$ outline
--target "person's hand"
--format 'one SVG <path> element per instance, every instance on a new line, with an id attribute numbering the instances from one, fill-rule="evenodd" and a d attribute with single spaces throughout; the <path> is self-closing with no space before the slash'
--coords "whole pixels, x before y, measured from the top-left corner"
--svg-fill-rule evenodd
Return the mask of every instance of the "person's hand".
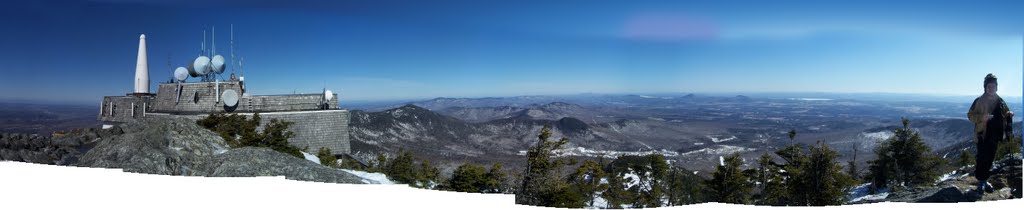
<path id="1" fill-rule="evenodd" d="M 986 122 L 990 120 L 994 117 L 992 114 L 987 114 L 986 116 L 985 114 L 984 121 Z"/>

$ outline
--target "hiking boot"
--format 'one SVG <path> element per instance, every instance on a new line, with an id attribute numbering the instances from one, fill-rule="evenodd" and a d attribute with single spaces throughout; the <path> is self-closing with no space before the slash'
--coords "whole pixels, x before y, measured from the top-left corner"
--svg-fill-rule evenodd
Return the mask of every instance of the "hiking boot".
<path id="1" fill-rule="evenodd" d="M 985 187 L 987 182 L 981 181 L 978 185 L 976 191 L 977 192 L 980 194 L 984 194 L 985 192 Z"/>
<path id="2" fill-rule="evenodd" d="M 987 182 L 983 182 L 983 187 L 985 192 L 989 193 L 993 193 L 994 191 L 994 189 L 991 184 L 986 181 Z"/>

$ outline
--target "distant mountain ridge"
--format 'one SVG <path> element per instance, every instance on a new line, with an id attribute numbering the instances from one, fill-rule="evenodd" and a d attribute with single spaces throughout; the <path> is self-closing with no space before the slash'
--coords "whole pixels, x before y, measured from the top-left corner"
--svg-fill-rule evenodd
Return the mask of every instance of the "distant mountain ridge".
<path id="1" fill-rule="evenodd" d="M 581 141 L 589 131 L 589 126 L 580 120 L 568 117 L 557 120 L 537 119 L 522 115 L 483 122 L 473 123 L 437 113 L 424 108 L 409 104 L 401 107 L 378 112 L 352 111 L 350 126 L 351 139 L 374 149 L 392 151 L 400 148 L 418 152 L 427 155 L 435 155 L 441 157 L 482 157 L 492 155 L 515 156 L 518 151 L 526 148 L 536 141 L 536 136 L 543 125 L 552 125 L 556 136 L 567 136 Z"/>
<path id="2" fill-rule="evenodd" d="M 571 117 L 590 122 L 597 123 L 600 114 L 596 111 L 584 107 L 579 105 L 562 102 L 552 102 L 543 105 L 533 104 L 521 107 L 513 106 L 485 107 L 451 107 L 439 110 L 437 112 L 463 120 L 470 122 L 483 122 L 500 119 L 519 117 L 524 117 L 533 119 L 558 120 L 567 117 Z"/>
<path id="3" fill-rule="evenodd" d="M 749 159 L 791 144 L 785 133 L 793 128 L 799 132 L 794 142 L 809 145 L 819 141 L 829 144 L 841 152 L 840 161 L 849 161 L 855 152 L 859 152 L 858 163 L 870 159 L 872 147 L 890 135 L 901 117 L 912 118 L 911 127 L 921 132 L 927 144 L 937 151 L 970 138 L 971 126 L 964 115 L 970 105 L 969 101 L 956 102 L 884 101 L 852 99 L 859 94 L 711 94 L 680 93 L 676 94 L 593 94 L 468 98 L 437 98 L 394 105 L 372 112 L 353 110 L 351 131 L 353 151 L 393 151 L 401 148 L 450 160 L 482 158 L 514 159 L 523 157 L 521 152 L 536 142 L 536 136 L 543 124 L 555 126 L 554 137 L 569 136 L 570 142 L 565 148 L 568 155 L 591 156 L 613 156 L 634 152 L 662 152 L 670 159 L 684 160 L 685 167 L 697 170 L 708 170 L 723 155 L 739 152 Z M 406 113 L 420 113 L 411 118 L 392 114 L 401 109 Z M 1010 109 L 1020 110 L 1019 104 Z"/>

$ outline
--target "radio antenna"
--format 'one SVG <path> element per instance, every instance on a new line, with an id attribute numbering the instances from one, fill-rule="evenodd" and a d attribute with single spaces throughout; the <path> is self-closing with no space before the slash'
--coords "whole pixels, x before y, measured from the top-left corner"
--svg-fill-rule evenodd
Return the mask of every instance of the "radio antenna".
<path id="1" fill-rule="evenodd" d="M 174 81 L 174 70 L 172 66 L 171 59 L 171 55 L 169 52 L 167 55 L 167 66 L 170 74 L 171 80 L 172 81 Z"/>
<path id="2" fill-rule="evenodd" d="M 216 54 L 216 47 L 215 43 L 216 38 L 215 33 L 215 26 L 212 26 L 212 36 L 211 34 L 212 49 L 210 53 L 209 53 L 211 57 L 215 54 Z"/>
<path id="3" fill-rule="evenodd" d="M 200 56 L 202 56 L 206 55 L 206 50 L 205 46 L 206 38 L 206 31 L 204 26 L 203 35 L 203 40 L 201 50 Z"/>
<path id="4" fill-rule="evenodd" d="M 234 45 L 233 28 L 233 24 L 230 24 L 230 39 L 229 46 L 230 44 L 230 49 L 231 71 L 231 75 L 234 75 L 235 66 L 234 59 L 234 54 L 235 56 L 234 49 Z"/>

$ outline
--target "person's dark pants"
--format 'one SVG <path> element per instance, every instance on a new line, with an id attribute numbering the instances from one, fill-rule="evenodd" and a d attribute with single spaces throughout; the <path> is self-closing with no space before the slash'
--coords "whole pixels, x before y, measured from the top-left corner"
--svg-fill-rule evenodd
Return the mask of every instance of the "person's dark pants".
<path id="1" fill-rule="evenodd" d="M 975 177 L 980 181 L 986 180 L 990 177 L 990 173 L 997 147 L 998 141 L 1001 136 L 996 135 L 996 136 L 989 135 L 977 144 L 977 149 Z M 991 132 L 994 133 L 999 133 L 997 132 Z"/>

